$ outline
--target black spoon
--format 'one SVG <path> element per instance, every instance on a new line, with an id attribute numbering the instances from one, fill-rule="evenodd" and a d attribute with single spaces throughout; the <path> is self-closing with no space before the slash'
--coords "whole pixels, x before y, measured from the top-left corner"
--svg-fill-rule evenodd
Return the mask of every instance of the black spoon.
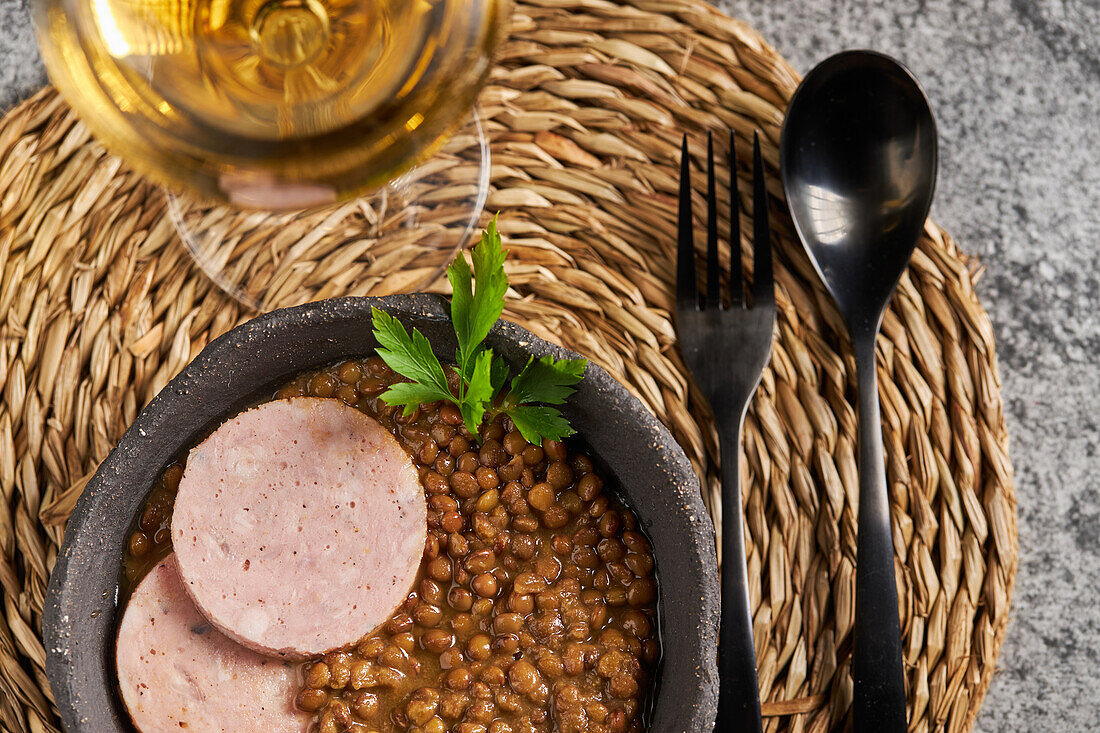
<path id="1" fill-rule="evenodd" d="M 874 52 L 849 51 L 833 56 L 812 69 L 791 99 L 783 129 L 780 150 L 783 184 L 795 227 L 820 277 L 834 299 L 851 334 L 858 378 L 860 435 L 859 496 L 853 663 L 854 699 L 853 704 L 855 733 L 905 733 L 906 706 L 892 540 L 875 367 L 875 344 L 882 317 L 922 231 L 934 192 L 937 164 L 937 136 L 935 122 L 925 96 L 910 72 L 895 60 Z"/>

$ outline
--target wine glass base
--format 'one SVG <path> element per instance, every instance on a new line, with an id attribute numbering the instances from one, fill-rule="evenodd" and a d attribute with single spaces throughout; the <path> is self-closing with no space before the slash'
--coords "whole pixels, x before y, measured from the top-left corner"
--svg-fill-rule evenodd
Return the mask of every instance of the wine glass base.
<path id="1" fill-rule="evenodd" d="M 196 265 L 216 286 L 251 310 L 262 311 L 330 297 L 374 294 L 378 295 L 424 289 L 439 278 L 448 263 L 479 226 L 489 189 L 490 151 L 476 108 L 470 119 L 435 156 L 397 178 L 372 195 L 323 209 L 300 212 L 271 212 L 236 209 L 228 205 L 204 203 L 165 191 L 167 214 Z"/>

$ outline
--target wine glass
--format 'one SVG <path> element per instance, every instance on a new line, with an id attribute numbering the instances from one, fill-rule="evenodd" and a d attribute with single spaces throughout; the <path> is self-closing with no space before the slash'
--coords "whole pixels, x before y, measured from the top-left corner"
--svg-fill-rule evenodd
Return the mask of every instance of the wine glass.
<path id="1" fill-rule="evenodd" d="M 166 187 L 166 211 L 200 267 L 226 291 L 254 308 L 290 295 L 311 267 L 322 273 L 348 259 L 346 245 L 354 244 L 364 257 L 369 243 L 398 229 L 425 225 L 445 248 L 458 247 L 480 215 L 488 185 L 488 151 L 474 105 L 503 32 L 505 0 L 31 0 L 42 55 L 53 82 L 99 139 L 135 169 Z M 451 149 L 428 161 L 454 136 Z"/>

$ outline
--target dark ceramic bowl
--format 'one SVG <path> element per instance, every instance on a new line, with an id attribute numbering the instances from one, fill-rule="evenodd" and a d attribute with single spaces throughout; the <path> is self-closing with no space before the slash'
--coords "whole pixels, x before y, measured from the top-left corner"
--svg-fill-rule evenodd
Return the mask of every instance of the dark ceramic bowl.
<path id="1" fill-rule="evenodd" d="M 43 622 L 48 677 L 65 727 L 69 733 L 125 733 L 132 730 L 116 688 L 113 653 L 121 559 L 128 530 L 153 482 L 167 463 L 222 422 L 290 376 L 346 357 L 370 355 L 377 346 L 370 325 L 370 307 L 377 306 L 424 332 L 441 358 L 454 354 L 455 342 L 445 301 L 434 295 L 329 300 L 265 314 L 210 343 L 144 410 L 96 472 L 74 509 L 48 589 Z M 599 367 L 592 364 L 564 411 L 637 514 L 654 547 L 659 585 L 659 614 L 663 656 L 650 730 L 665 733 L 706 730 L 715 718 L 717 691 L 715 656 L 719 609 L 714 534 L 701 500 L 698 482 L 682 451 L 667 430 L 641 404 Z M 487 341 L 516 368 L 531 355 L 571 355 L 517 326 L 502 322 L 494 328 Z"/>

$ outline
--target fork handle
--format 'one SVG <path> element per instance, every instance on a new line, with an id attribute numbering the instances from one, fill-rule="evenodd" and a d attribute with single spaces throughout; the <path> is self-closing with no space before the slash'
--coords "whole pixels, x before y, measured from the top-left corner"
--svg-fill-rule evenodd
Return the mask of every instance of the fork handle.
<path id="1" fill-rule="evenodd" d="M 720 435 L 722 491 L 722 537 L 721 614 L 718 657 L 719 679 L 719 705 L 714 733 L 759 733 L 762 729 L 756 660 L 753 636 L 753 621 L 750 608 L 743 526 L 743 516 L 739 466 L 741 430 L 744 412 L 725 426 Z"/>
<path id="2" fill-rule="evenodd" d="M 852 671 L 854 685 L 853 706 L 855 733 L 904 733 L 906 729 L 906 698 L 903 672 L 894 553 L 884 461 L 875 357 L 876 332 L 852 333 L 858 381 L 860 438 L 859 451 L 859 491 L 855 607 Z"/>

